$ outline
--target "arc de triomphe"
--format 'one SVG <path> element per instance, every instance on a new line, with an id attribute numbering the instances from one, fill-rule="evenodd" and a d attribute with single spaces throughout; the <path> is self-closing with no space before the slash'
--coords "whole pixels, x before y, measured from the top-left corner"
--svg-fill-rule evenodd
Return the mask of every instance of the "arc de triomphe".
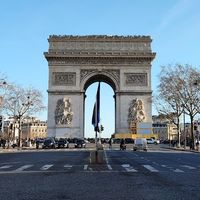
<path id="1" fill-rule="evenodd" d="M 151 63 L 155 56 L 151 49 L 151 45 L 152 39 L 148 36 L 106 36 L 102 35 L 82 36 L 59 36 L 53 35 L 48 38 L 49 46 L 48 52 L 43 53 L 48 62 L 49 70 L 48 101 L 48 136 L 63 137 L 84 137 L 84 107 L 85 91 L 91 84 L 97 81 L 105 82 L 111 86 L 115 94 L 115 133 L 130 133 L 130 124 L 135 121 L 140 122 L 151 122 L 152 110 L 152 105 L 151 101 L 152 97 L 151 82 Z"/>

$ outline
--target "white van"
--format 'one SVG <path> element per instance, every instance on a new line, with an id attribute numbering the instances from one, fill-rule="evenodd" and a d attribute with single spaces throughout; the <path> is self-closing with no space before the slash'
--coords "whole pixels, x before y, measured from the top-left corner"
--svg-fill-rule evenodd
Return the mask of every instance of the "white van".
<path id="1" fill-rule="evenodd" d="M 146 138 L 138 138 L 134 140 L 133 150 L 135 151 L 140 150 L 147 151 L 147 142 Z"/>

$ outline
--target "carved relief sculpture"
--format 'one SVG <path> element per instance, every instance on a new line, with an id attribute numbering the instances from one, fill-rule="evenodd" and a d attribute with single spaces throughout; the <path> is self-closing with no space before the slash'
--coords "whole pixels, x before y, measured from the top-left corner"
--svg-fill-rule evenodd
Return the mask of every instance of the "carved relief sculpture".
<path id="1" fill-rule="evenodd" d="M 71 102 L 70 98 L 64 97 L 63 99 L 59 99 L 57 102 L 57 105 L 55 111 L 55 121 L 56 125 L 70 125 L 72 121 L 73 115 L 73 113 L 71 109 Z"/>
<path id="2" fill-rule="evenodd" d="M 75 87 L 76 83 L 76 73 L 74 72 L 53 72 L 52 75 L 52 84 L 55 85 L 65 85 L 72 86 L 74 85 Z"/>
<path id="3" fill-rule="evenodd" d="M 128 118 L 128 122 L 130 126 L 133 123 L 143 122 L 145 118 L 144 107 L 143 109 L 143 104 L 142 100 L 140 100 L 136 98 L 137 99 L 133 99 L 129 108 Z"/>
<path id="4" fill-rule="evenodd" d="M 137 86 L 147 86 L 147 74 L 145 73 L 125 73 L 126 81 L 126 85 Z"/>

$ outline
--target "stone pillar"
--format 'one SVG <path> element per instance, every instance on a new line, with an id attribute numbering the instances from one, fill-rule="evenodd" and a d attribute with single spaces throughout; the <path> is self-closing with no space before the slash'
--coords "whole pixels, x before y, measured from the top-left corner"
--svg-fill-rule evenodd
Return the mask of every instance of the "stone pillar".
<path id="1" fill-rule="evenodd" d="M 84 110 L 83 106 L 84 98 L 84 93 L 80 92 L 75 92 L 77 93 L 72 92 L 74 93 L 68 93 L 67 95 L 63 95 L 49 94 L 48 113 L 48 136 L 51 137 L 59 137 L 57 138 L 64 137 L 71 138 L 78 137 L 82 138 L 83 137 L 84 127 L 84 119 L 83 121 L 84 115 Z M 64 111 L 61 110 L 59 115 L 59 107 L 62 107 L 63 102 L 64 98 L 70 100 L 70 111 L 67 113 L 63 113 L 66 111 L 62 110 Z"/>

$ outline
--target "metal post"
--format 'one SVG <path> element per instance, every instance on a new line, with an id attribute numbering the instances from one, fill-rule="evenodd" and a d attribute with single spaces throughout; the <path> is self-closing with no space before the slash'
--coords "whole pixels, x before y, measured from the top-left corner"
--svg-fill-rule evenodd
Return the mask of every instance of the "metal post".
<path id="1" fill-rule="evenodd" d="M 18 132 L 18 141 L 19 139 L 18 143 L 18 147 L 21 148 L 22 147 L 21 138 L 21 121 L 18 117 L 18 127 L 19 125 Z"/>
<path id="2" fill-rule="evenodd" d="M 185 110 L 183 108 L 183 113 L 184 127 L 184 149 L 186 149 L 187 141 L 186 140 L 187 138 L 186 137 L 185 124 Z"/>
<path id="3" fill-rule="evenodd" d="M 95 142 L 96 150 L 98 150 L 97 143 L 97 131 L 95 131 Z"/>

